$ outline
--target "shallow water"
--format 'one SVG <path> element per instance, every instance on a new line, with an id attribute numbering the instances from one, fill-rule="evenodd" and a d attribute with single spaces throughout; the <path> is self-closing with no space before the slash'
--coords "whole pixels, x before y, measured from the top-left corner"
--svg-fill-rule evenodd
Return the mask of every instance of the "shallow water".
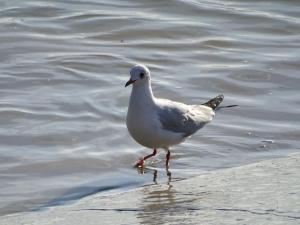
<path id="1" fill-rule="evenodd" d="M 171 171 L 176 179 L 185 178 L 211 170 L 241 165 L 298 151 L 300 144 L 300 74 L 300 3 L 293 1 L 201 1 L 197 0 L 177 1 L 104 1 L 99 0 L 79 1 L 13 1 L 5 0 L 0 2 L 0 92 L 0 215 L 20 211 L 36 209 L 41 206 L 54 205 L 95 193 L 129 188 L 152 183 L 152 174 L 139 175 L 132 167 L 136 159 L 150 151 L 135 143 L 130 137 L 124 124 L 130 88 L 124 88 L 130 67 L 137 63 L 147 64 L 152 72 L 154 95 L 192 104 L 201 103 L 220 93 L 225 95 L 225 104 L 238 104 L 239 107 L 219 111 L 214 121 L 184 143 L 172 149 Z M 158 182 L 163 182 L 167 179 L 163 170 L 164 152 L 161 152 L 152 166 L 159 169 Z"/>

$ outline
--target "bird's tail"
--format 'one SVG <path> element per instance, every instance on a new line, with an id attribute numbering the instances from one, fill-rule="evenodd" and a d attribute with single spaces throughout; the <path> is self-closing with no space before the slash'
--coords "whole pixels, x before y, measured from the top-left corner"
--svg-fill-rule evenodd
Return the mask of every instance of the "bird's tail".
<path id="1" fill-rule="evenodd" d="M 228 108 L 237 106 L 239 105 L 233 105 L 223 106 L 217 107 L 220 105 L 224 98 L 224 96 L 225 95 L 221 94 L 216 97 L 212 99 L 207 102 L 202 104 L 203 105 L 207 106 L 213 109 L 214 110 L 220 109 L 223 108 Z"/>

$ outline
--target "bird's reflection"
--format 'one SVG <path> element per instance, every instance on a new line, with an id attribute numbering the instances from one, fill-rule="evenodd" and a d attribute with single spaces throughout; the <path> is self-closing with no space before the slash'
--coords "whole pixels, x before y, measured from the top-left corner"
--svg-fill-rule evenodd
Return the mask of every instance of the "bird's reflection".
<path id="1" fill-rule="evenodd" d="M 140 175 L 151 173 L 153 174 L 153 180 L 154 184 L 158 184 L 157 180 L 158 174 L 158 170 L 154 168 L 146 167 L 138 167 L 137 170 L 138 174 L 142 174 Z M 167 182 L 168 186 L 170 184 L 172 179 L 172 175 L 169 169 L 170 168 L 166 168 L 166 170 L 165 171 L 168 178 Z"/>
<path id="2" fill-rule="evenodd" d="M 186 216 L 178 217 L 178 215 L 188 215 L 193 212 L 188 209 L 193 208 L 193 203 L 196 198 L 188 193 L 176 190 L 175 186 L 171 182 L 171 174 L 167 183 L 167 184 L 154 185 L 150 185 L 143 188 L 141 198 L 137 207 L 142 210 L 137 212 L 136 216 L 140 224 L 148 225 L 157 224 L 174 224 L 185 224 Z M 152 170 L 154 177 L 160 175 L 154 170 Z"/>
<path id="3" fill-rule="evenodd" d="M 168 223 L 185 224 L 186 216 L 178 217 L 179 213 L 180 214 L 188 215 L 193 213 L 195 208 L 193 203 L 197 198 L 194 194 L 189 192 L 190 191 L 185 192 L 185 189 L 181 190 L 176 190 L 176 185 L 171 183 L 171 181 L 174 182 L 185 179 L 181 178 L 174 178 L 168 167 L 164 170 L 150 167 L 137 168 L 138 173 L 142 175 L 151 174 L 153 175 L 153 180 L 154 184 L 160 184 L 158 185 L 150 185 L 146 186 L 142 189 L 142 193 L 141 198 L 139 202 L 138 208 L 140 209 L 137 213 L 137 218 L 141 224 L 149 225 L 152 224 L 164 224 Z M 158 180 L 162 181 L 164 177 L 168 177 L 166 182 L 158 182 Z"/>

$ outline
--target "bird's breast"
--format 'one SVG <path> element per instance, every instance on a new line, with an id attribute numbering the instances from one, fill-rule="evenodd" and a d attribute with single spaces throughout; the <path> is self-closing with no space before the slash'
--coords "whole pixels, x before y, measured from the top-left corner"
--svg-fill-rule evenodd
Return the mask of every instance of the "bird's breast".
<path id="1" fill-rule="evenodd" d="M 157 117 L 152 109 L 150 108 L 144 110 L 142 109 L 137 109 L 139 110 L 129 108 L 127 115 L 126 122 L 127 128 L 130 134 L 138 143 L 142 145 L 150 148 L 154 148 L 154 141 L 157 139 L 158 131 Z"/>

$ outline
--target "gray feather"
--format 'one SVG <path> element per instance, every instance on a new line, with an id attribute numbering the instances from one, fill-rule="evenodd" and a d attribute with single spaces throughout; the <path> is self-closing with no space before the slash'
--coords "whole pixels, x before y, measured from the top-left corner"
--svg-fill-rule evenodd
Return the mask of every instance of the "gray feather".
<path id="1" fill-rule="evenodd" d="M 187 137 L 191 135 L 204 126 L 207 121 L 199 120 L 200 119 L 196 120 L 198 118 L 191 112 L 190 112 L 186 109 L 176 106 L 178 107 L 173 107 L 167 106 L 169 107 L 164 107 L 159 110 L 158 115 L 163 129 L 174 132 L 179 133 L 183 133 L 183 137 Z"/>

